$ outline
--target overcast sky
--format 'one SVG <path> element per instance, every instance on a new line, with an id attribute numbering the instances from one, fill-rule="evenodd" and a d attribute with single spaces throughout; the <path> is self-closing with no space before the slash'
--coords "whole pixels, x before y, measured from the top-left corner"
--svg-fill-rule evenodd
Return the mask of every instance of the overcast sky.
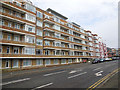
<path id="1" fill-rule="evenodd" d="M 50 8 L 58 12 L 67 17 L 68 17 L 68 20 L 71 21 L 75 22 L 80 25 L 86 30 L 89 30 L 93 32 L 91 33 L 94 33 L 98 34 L 101 38 L 102 37 L 104 42 L 106 43 L 108 47 L 117 48 L 118 46 L 118 1 L 120 0 L 31 0 L 35 6 L 36 6 L 44 10 L 47 10 L 45 9 Z"/>

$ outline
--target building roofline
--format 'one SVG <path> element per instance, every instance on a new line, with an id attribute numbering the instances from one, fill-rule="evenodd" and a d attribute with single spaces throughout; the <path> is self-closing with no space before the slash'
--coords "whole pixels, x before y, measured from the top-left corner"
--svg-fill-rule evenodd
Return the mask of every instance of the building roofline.
<path id="1" fill-rule="evenodd" d="M 69 19 L 68 18 L 59 13 L 55 11 L 50 8 L 49 8 L 45 11 L 50 11 L 61 17 L 65 19 Z"/>

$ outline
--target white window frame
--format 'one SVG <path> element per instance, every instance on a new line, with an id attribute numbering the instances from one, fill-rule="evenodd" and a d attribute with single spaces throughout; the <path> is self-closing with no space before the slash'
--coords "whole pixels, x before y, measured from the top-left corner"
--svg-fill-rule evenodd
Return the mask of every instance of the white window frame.
<path id="1" fill-rule="evenodd" d="M 43 36 L 43 34 L 42 30 L 37 29 L 37 35 L 39 36 Z"/>
<path id="2" fill-rule="evenodd" d="M 14 68 L 18 67 L 19 61 L 17 60 L 13 60 L 13 68 Z M 18 65 L 14 66 L 14 61 L 18 61 L 15 63 Z"/>
<path id="3" fill-rule="evenodd" d="M 51 60 L 49 59 L 45 59 L 45 64 L 46 65 L 51 65 Z M 46 63 L 48 60 L 49 62 L 50 63 Z"/>
<path id="4" fill-rule="evenodd" d="M 50 50 L 45 50 L 45 55 L 50 55 Z"/>
<path id="5" fill-rule="evenodd" d="M 68 59 L 68 63 L 72 63 L 72 59 Z"/>
<path id="6" fill-rule="evenodd" d="M 42 46 L 43 46 L 43 40 L 39 39 L 36 39 L 36 43 L 37 45 Z M 39 43 L 40 44 L 38 44 L 38 43 Z"/>
<path id="7" fill-rule="evenodd" d="M 20 41 L 20 37 L 17 35 L 14 36 L 14 41 Z M 16 39 L 16 37 L 17 37 L 17 38 Z"/>
<path id="8" fill-rule="evenodd" d="M 7 40 L 11 40 L 11 34 L 8 34 L 7 36 Z"/>
<path id="9" fill-rule="evenodd" d="M 53 65 L 58 65 L 59 63 L 59 59 L 54 59 L 53 63 L 55 64 Z M 57 60 L 57 64 L 56 62 Z"/>
<path id="10" fill-rule="evenodd" d="M 36 66 L 42 66 L 43 64 L 43 59 L 37 59 L 36 62 Z"/>
<path id="11" fill-rule="evenodd" d="M 14 54 L 19 54 L 19 47 L 14 47 L 13 51 Z M 14 50 L 17 49 L 18 49 L 18 53 L 15 53 Z"/>
<path id="12" fill-rule="evenodd" d="M 33 66 L 32 65 L 32 61 L 30 60 L 23 60 L 23 67 Z M 26 61 L 30 61 L 29 64 L 28 65 L 24 65 L 24 63 L 25 61 L 25 64 L 29 62 Z"/>
<path id="13" fill-rule="evenodd" d="M 50 46 L 50 41 L 45 41 L 45 46 Z"/>
<path id="14" fill-rule="evenodd" d="M 61 59 L 61 64 L 66 64 L 66 62 L 67 64 L 66 59 Z M 64 63 L 62 62 L 65 61 Z"/>

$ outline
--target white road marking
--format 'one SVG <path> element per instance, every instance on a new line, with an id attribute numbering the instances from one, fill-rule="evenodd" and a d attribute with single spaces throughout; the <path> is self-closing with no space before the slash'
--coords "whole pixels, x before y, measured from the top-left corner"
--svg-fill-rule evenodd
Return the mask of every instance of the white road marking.
<path id="1" fill-rule="evenodd" d="M 44 85 L 34 88 L 36 89 L 31 89 L 34 90 L 45 87 L 52 85 L 54 83 L 49 83 Z"/>
<path id="2" fill-rule="evenodd" d="M 74 70 L 68 73 L 70 74 L 75 73 L 83 70 Z"/>
<path id="3" fill-rule="evenodd" d="M 4 83 L 1 83 L 0 85 L 5 85 L 14 83 L 21 82 L 26 80 L 30 80 L 30 78 L 27 78 L 23 79 L 12 81 Z"/>
<path id="4" fill-rule="evenodd" d="M 97 68 L 92 71 L 95 71 L 101 69 L 102 67 L 98 68 Z"/>
<path id="5" fill-rule="evenodd" d="M 102 74 L 100 74 L 104 71 L 101 71 L 94 74 L 97 76 L 102 76 Z"/>
<path id="6" fill-rule="evenodd" d="M 62 72 L 58 72 L 47 74 L 43 75 L 45 76 L 48 76 L 61 73 L 65 72 L 67 71 L 60 71 Z"/>
<path id="7" fill-rule="evenodd" d="M 68 79 L 76 77 L 87 73 L 88 72 L 85 72 L 75 75 L 68 77 Z"/>

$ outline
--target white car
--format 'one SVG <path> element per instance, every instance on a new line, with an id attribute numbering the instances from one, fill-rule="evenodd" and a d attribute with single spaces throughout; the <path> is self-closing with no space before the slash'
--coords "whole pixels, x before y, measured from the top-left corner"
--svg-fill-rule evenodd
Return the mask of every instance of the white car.
<path id="1" fill-rule="evenodd" d="M 106 58 L 105 60 L 107 61 L 108 59 L 108 61 L 113 59 L 111 58 Z"/>

